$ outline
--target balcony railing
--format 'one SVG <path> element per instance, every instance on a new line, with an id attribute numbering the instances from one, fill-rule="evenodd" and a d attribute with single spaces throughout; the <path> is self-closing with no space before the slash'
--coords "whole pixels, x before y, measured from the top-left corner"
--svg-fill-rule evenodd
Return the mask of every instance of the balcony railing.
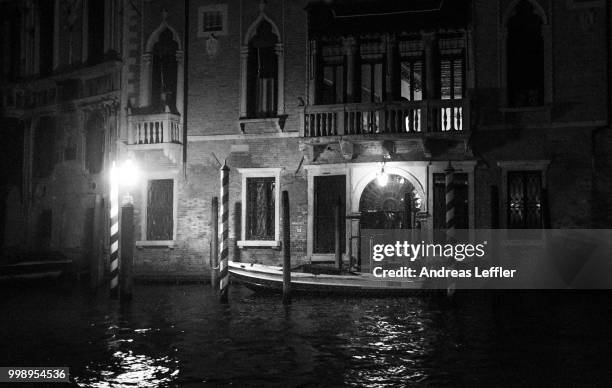
<path id="1" fill-rule="evenodd" d="M 182 143 L 182 128 L 180 124 L 180 115 L 169 113 L 159 113 L 153 114 L 133 115 L 129 116 L 129 144 L 149 144 L 172 143 Z"/>
<path id="2" fill-rule="evenodd" d="M 304 112 L 303 129 L 303 136 L 308 137 L 338 136 L 349 135 L 380 134 L 419 133 L 437 132 L 441 133 L 463 131 L 469 130 L 469 99 L 458 100 L 433 100 L 378 103 L 361 103 L 307 106 Z"/>

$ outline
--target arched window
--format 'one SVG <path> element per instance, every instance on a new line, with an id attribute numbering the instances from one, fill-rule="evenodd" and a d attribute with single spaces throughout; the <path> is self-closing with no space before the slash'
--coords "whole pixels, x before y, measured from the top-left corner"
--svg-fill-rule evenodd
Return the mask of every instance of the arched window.
<path id="1" fill-rule="evenodd" d="M 178 67 L 177 59 L 178 43 L 174 40 L 172 32 L 167 28 L 160 34 L 158 42 L 153 46 L 151 88 L 151 104 L 157 111 L 165 111 L 166 105 L 172 113 L 177 113 L 177 108 L 176 100 L 177 94 L 177 73 Z"/>
<path id="2" fill-rule="evenodd" d="M 183 110 L 184 59 L 179 36 L 176 30 L 170 26 L 166 20 L 167 15 L 164 11 L 164 18 L 161 24 L 148 38 L 144 54 L 141 59 L 140 108 L 146 108 L 151 113 L 159 113 L 168 111 L 177 114 L 181 114 Z"/>
<path id="3" fill-rule="evenodd" d="M 247 113 L 249 117 L 269 117 L 276 116 L 277 112 L 278 96 L 278 60 L 276 52 L 276 46 L 278 42 L 278 38 L 274 33 L 271 24 L 264 20 L 258 25 L 256 33 L 250 41 L 248 47 L 247 84 Z"/>
<path id="4" fill-rule="evenodd" d="M 104 154 L 104 119 L 100 113 L 95 113 L 89 117 L 86 123 L 86 133 L 85 162 L 87 170 L 92 174 L 98 173 L 102 170 Z"/>
<path id="5" fill-rule="evenodd" d="M 508 104 L 513 107 L 540 106 L 545 103 L 545 44 L 543 32 L 543 21 L 530 1 L 521 0 L 514 9 L 512 14 L 507 21 L 506 61 L 507 67 L 507 92 Z"/>

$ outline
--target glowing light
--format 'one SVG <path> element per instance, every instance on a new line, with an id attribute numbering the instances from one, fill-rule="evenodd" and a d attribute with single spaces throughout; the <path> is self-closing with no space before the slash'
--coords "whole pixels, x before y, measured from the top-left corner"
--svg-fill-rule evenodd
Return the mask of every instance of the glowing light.
<path id="1" fill-rule="evenodd" d="M 389 178 L 387 173 L 384 170 L 384 165 L 381 169 L 381 170 L 377 175 L 377 182 L 379 186 L 384 187 L 387 185 L 388 181 Z"/>
<path id="2" fill-rule="evenodd" d="M 133 187 L 136 183 L 138 179 L 138 174 L 137 167 L 131 159 L 127 159 L 120 168 L 119 173 L 119 181 L 122 186 L 128 188 Z"/>

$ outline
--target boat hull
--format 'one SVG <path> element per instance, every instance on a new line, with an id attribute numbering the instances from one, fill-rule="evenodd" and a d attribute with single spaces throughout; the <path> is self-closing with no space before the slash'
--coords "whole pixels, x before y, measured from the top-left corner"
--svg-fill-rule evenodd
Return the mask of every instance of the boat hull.
<path id="1" fill-rule="evenodd" d="M 73 271 L 73 262 L 70 260 L 56 260 L 52 261 L 35 261 L 23 262 L 7 265 L 0 266 L 0 283 L 15 281 L 31 281 L 43 279 L 56 279 L 65 274 Z"/>
<path id="2" fill-rule="evenodd" d="M 333 275 L 292 272 L 291 277 L 291 292 L 297 294 L 364 296 L 378 296 L 411 295 L 431 292 L 423 282 L 404 280 L 382 280 L 370 274 L 358 273 L 343 275 Z M 283 286 L 282 267 L 277 267 L 254 264 L 230 262 L 229 269 L 232 281 L 236 281 L 257 292 L 281 293 Z"/>

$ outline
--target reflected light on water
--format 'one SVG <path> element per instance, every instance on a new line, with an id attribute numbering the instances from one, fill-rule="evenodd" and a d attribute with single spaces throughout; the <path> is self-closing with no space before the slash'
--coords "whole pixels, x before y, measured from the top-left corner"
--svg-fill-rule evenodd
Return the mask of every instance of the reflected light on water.
<path id="1" fill-rule="evenodd" d="M 387 387 L 419 385 L 438 386 L 495 386 L 510 382 L 521 382 L 525 385 L 601 385 L 612 380 L 609 364 L 609 323 L 612 319 L 608 296 L 554 295 L 475 295 L 456 300 L 452 305 L 432 298 L 295 298 L 290 308 L 283 307 L 278 296 L 259 296 L 237 286 L 232 287 L 229 305 L 220 305 L 215 291 L 208 286 L 141 285 L 135 290 L 133 302 L 124 308 L 99 296 L 94 299 L 88 292 L 67 294 L 38 291 L 8 290 L 4 302 L 10 317 L 0 321 L 0 365 L 48 365 L 50 360 L 70 367 L 71 382 L 84 387 L 156 387 L 179 386 L 315 386 Z M 542 379 L 532 378 L 535 364 Z M 39 319 L 44 307 L 44 319 Z"/>
<path id="2" fill-rule="evenodd" d="M 116 351 L 113 355 L 117 362 L 112 370 L 101 370 L 99 366 L 86 367 L 88 371 L 96 371 L 100 376 L 100 381 L 96 381 L 92 379 L 88 381 L 77 381 L 78 386 L 101 388 L 123 386 L 146 387 L 155 387 L 164 386 L 171 382 L 179 375 L 179 368 L 172 369 L 166 365 L 172 365 L 172 360 L 168 357 L 164 357 L 156 359 L 140 354 L 135 354 L 131 351 L 126 352 L 120 351 Z"/>

